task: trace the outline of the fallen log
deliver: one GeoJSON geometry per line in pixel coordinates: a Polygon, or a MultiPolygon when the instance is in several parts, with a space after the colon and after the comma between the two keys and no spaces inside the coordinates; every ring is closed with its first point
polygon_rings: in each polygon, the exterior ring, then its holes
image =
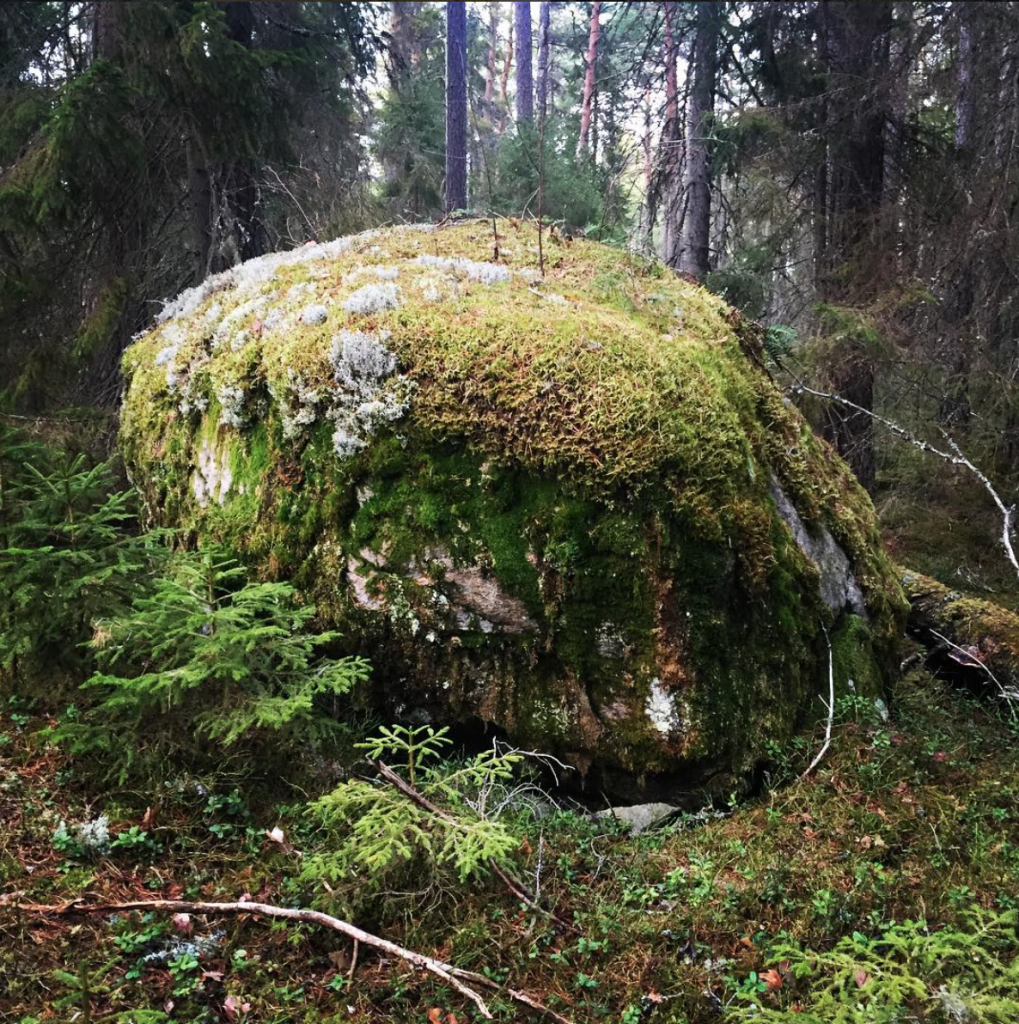
{"type": "Polygon", "coordinates": [[[939,659],[943,666],[959,672],[965,678],[979,679],[1014,711],[1019,701],[1019,615],[988,601],[969,597],[919,573],[903,570],[900,580],[910,605],[906,631],[930,652],[929,657],[939,659]]]}

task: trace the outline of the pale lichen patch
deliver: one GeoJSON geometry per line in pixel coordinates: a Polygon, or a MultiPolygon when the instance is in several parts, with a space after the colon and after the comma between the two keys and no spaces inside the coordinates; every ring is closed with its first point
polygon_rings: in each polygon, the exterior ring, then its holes
{"type": "Polygon", "coordinates": [[[653,728],[664,737],[668,737],[679,730],[682,725],[682,718],[675,699],[673,695],[663,687],[659,679],[655,678],[651,683],[645,703],[645,713],[653,728]]]}

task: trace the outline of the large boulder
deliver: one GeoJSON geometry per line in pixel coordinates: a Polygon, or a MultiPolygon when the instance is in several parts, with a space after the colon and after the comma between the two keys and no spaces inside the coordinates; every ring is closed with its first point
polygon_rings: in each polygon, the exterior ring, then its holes
{"type": "Polygon", "coordinates": [[[404,226],[251,260],[178,297],[126,355],[121,447],[154,521],[235,546],[265,576],[290,578],[375,666],[372,698],[393,716],[499,730],[520,744],[557,755],[617,793],[667,796],[728,790],[820,707],[832,647],[839,688],[878,689],[893,663],[906,605],[881,545],[871,504],[846,467],[785,401],[761,364],[758,334],[717,298],[653,262],[512,222],[475,222],[437,228],[404,226]]]}

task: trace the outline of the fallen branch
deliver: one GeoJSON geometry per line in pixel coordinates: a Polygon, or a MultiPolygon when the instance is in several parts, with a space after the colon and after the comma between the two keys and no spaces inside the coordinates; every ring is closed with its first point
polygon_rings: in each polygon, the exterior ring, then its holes
{"type": "Polygon", "coordinates": [[[75,901],[61,905],[13,904],[14,909],[29,913],[47,916],[63,916],[75,914],[103,914],[138,910],[174,913],[215,914],[252,914],[270,918],[285,919],[314,924],[340,932],[357,943],[377,949],[434,975],[449,984],[474,1004],[485,1019],[493,1020],[493,1015],[481,995],[465,982],[489,989],[528,1009],[546,1016],[560,1024],[571,1024],[570,1021],[523,992],[506,987],[481,974],[455,967],[372,934],[334,916],[309,909],[289,908],[256,902],[210,902],[167,900],[85,904],[75,901]]]}
{"type": "Polygon", "coordinates": [[[826,629],[822,625],[829,653],[829,699],[827,705],[828,712],[824,742],[820,750],[808,767],[801,775],[801,779],[811,774],[823,758],[830,746],[832,734],[834,717],[835,695],[833,653],[831,642],[826,629]]]}
{"type": "MultiPolygon", "coordinates": [[[[376,767],[382,777],[407,798],[431,815],[456,828],[462,825],[456,818],[433,803],[419,791],[383,762],[377,760],[376,767]]],[[[533,910],[549,918],[560,927],[578,935],[584,934],[576,925],[559,917],[553,912],[539,905],[525,884],[500,866],[494,859],[490,858],[488,863],[494,874],[498,877],[514,896],[523,902],[533,910]]]]}

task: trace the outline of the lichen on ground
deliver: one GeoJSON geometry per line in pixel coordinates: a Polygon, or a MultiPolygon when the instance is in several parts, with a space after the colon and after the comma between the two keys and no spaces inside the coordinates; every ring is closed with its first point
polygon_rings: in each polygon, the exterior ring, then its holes
{"type": "Polygon", "coordinates": [[[250,261],[170,303],[159,325],[128,350],[121,444],[155,519],[234,544],[264,573],[289,576],[376,662],[378,678],[401,681],[400,706],[441,717],[480,718],[580,763],[643,776],[695,764],[725,784],[750,766],[768,741],[791,732],[824,679],[827,650],[822,627],[837,629],[849,612],[868,621],[848,634],[878,678],[892,663],[904,608],[897,580],[883,553],[870,503],[845,466],[809,429],[753,361],[754,331],[712,295],[652,262],[593,243],[543,233],[526,224],[499,222],[498,256],[490,222],[471,222],[436,229],[396,228],[250,261]],[[793,531],[776,509],[775,486],[798,517],[793,531]],[[834,608],[832,593],[853,595],[852,607],[834,608]]]}

